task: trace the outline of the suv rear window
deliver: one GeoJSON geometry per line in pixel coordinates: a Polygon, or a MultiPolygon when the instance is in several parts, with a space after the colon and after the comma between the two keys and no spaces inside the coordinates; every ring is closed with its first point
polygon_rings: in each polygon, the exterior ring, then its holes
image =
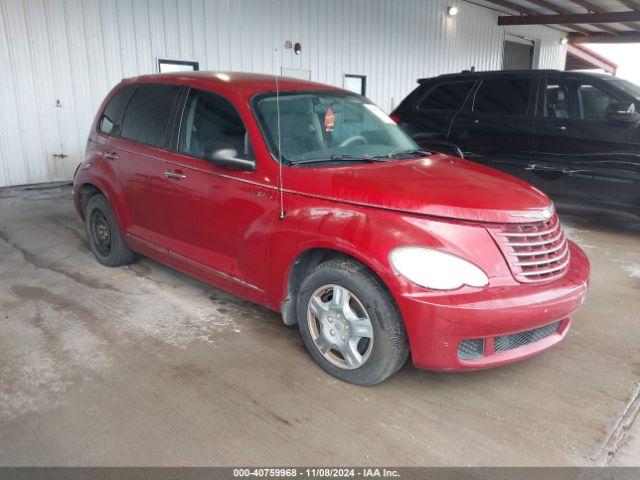
{"type": "Polygon", "coordinates": [[[135,84],[132,85],[127,85],[116,92],[111,98],[103,112],[99,124],[99,129],[104,133],[110,135],[119,135],[119,122],[121,118],[122,112],[129,100],[136,86],[135,84]]]}
{"type": "Polygon", "coordinates": [[[432,90],[422,101],[418,106],[419,109],[456,111],[461,108],[467,96],[475,84],[475,81],[469,81],[465,82],[458,82],[441,84],[432,90]]]}
{"type": "Polygon", "coordinates": [[[473,106],[473,112],[477,113],[492,114],[525,114],[527,110],[528,100],[532,84],[532,79],[487,79],[483,80],[475,95],[473,106]]]}
{"type": "Polygon", "coordinates": [[[159,84],[140,84],[136,90],[125,111],[120,137],[155,147],[163,147],[164,139],[171,110],[180,87],[175,85],[159,84]]]}

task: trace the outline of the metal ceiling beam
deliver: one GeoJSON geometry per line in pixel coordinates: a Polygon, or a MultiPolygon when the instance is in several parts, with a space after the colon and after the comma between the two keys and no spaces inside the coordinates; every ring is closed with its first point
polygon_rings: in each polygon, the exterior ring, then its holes
{"type": "MultiPolygon", "coordinates": [[[[605,13],[608,11],[593,3],[589,0],[571,0],[574,4],[584,7],[588,12],[601,13],[605,13]]],[[[638,5],[632,0],[620,0],[631,10],[639,10],[638,5]],[[626,5],[628,4],[634,5],[635,6],[626,5]]],[[[640,31],[640,26],[633,23],[626,22],[622,22],[624,25],[633,30],[640,31]]]]}
{"type": "Polygon", "coordinates": [[[567,54],[567,70],[570,70],[569,65],[572,64],[577,64],[578,68],[572,68],[575,69],[582,69],[592,67],[598,68],[615,75],[617,71],[617,64],[584,47],[577,45],[568,45],[567,54]]]}
{"type": "MultiPolygon", "coordinates": [[[[528,0],[529,3],[536,5],[559,14],[565,14],[572,13],[571,11],[560,6],[550,2],[546,0],[528,0]]],[[[575,31],[583,34],[588,35],[592,33],[592,31],[583,28],[577,25],[569,24],[566,26],[575,31]]],[[[602,31],[607,31],[613,34],[617,34],[617,31],[609,27],[597,25],[602,31]]]]}
{"type": "MultiPolygon", "coordinates": [[[[601,13],[605,13],[607,11],[592,3],[588,0],[569,0],[576,4],[581,6],[587,10],[587,12],[601,13]]],[[[598,24],[599,25],[594,25],[602,30],[610,33],[617,34],[617,31],[605,25],[598,24]]]]}
{"type": "MultiPolygon", "coordinates": [[[[509,0],[487,0],[494,4],[502,7],[506,9],[515,11],[523,15],[536,15],[541,12],[536,11],[519,4],[517,4],[509,0]]],[[[554,8],[558,8],[564,12],[571,13],[570,11],[544,0],[529,0],[530,3],[546,8],[555,12],[554,8]]],[[[576,32],[586,35],[589,35],[594,32],[573,24],[566,24],[567,27],[576,32]]],[[[616,30],[604,25],[594,25],[599,29],[614,35],[618,33],[616,30]]]]}
{"type": "Polygon", "coordinates": [[[595,43],[640,43],[640,32],[632,32],[627,31],[623,32],[620,32],[616,37],[603,32],[594,32],[590,35],[570,34],[569,41],[572,44],[595,43]]]}
{"type": "MultiPolygon", "coordinates": [[[[640,10],[640,3],[634,0],[619,0],[623,5],[632,10],[640,10]]],[[[637,31],[640,31],[640,26],[636,24],[632,24],[626,23],[624,25],[637,31]]]]}
{"type": "Polygon", "coordinates": [[[502,16],[498,17],[498,25],[564,25],[576,23],[618,23],[640,21],[640,11],[628,11],[626,12],[617,12],[574,14],[540,15],[514,16],[502,16]]]}
{"type": "Polygon", "coordinates": [[[494,4],[502,7],[507,9],[516,11],[521,14],[529,15],[533,15],[539,12],[535,12],[535,11],[521,5],[512,2],[508,0],[487,0],[494,4]]]}
{"type": "Polygon", "coordinates": [[[640,10],[640,3],[639,3],[634,0],[618,0],[619,2],[631,10],[640,10]]]}

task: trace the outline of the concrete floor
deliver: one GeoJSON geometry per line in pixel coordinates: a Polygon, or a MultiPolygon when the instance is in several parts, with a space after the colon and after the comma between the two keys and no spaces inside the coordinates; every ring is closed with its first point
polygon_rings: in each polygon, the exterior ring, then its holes
{"type": "Polygon", "coordinates": [[[584,247],[592,260],[593,280],[589,296],[565,342],[535,359],[500,369],[463,374],[442,374],[419,371],[409,364],[384,384],[366,389],[337,381],[322,372],[307,355],[296,329],[283,327],[277,315],[143,258],[131,266],[111,270],[98,264],[89,253],[82,225],[73,210],[69,187],[38,191],[0,189],[0,465],[305,465],[592,465],[597,464],[640,465],[640,420],[632,422],[639,408],[640,346],[640,220],[599,215],[588,221],[565,215],[568,235],[584,247]]]}

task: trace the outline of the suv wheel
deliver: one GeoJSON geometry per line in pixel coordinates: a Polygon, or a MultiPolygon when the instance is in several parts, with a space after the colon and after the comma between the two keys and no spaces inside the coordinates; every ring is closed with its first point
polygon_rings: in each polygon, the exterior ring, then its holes
{"type": "Polygon", "coordinates": [[[305,344],[312,357],[325,371],[342,380],[359,385],[373,385],[381,382],[397,371],[405,362],[410,353],[403,321],[393,299],[377,277],[365,266],[350,260],[331,260],[318,266],[306,277],[301,286],[297,301],[298,324],[305,344]]]}
{"type": "Polygon", "coordinates": [[[90,247],[96,259],[102,264],[109,267],[118,267],[132,262],[135,258],[135,253],[125,245],[114,214],[106,198],[102,195],[94,195],[88,202],[85,212],[85,225],[90,244],[90,247]]]}

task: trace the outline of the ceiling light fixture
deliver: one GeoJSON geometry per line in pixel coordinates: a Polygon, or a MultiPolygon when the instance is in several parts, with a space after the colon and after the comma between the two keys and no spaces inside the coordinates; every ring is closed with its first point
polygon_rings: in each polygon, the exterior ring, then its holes
{"type": "Polygon", "coordinates": [[[453,17],[457,15],[458,13],[458,7],[454,6],[449,6],[446,11],[447,15],[451,17],[453,17]]]}

